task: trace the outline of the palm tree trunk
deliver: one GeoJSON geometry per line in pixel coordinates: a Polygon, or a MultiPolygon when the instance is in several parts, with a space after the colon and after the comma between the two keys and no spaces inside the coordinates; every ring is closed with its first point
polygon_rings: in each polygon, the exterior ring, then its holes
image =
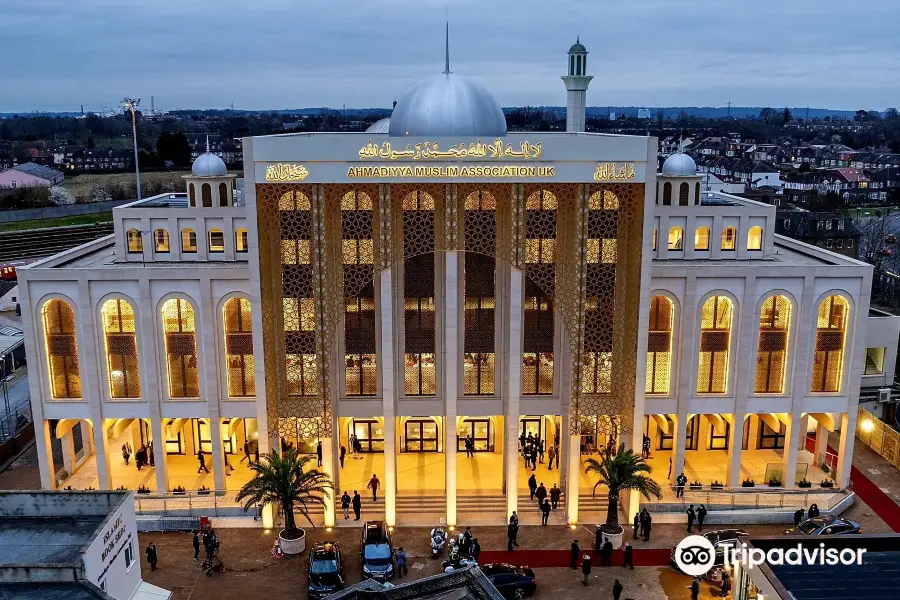
{"type": "Polygon", "coordinates": [[[283,509],[285,517],[285,530],[290,531],[296,530],[296,525],[294,516],[293,511],[293,507],[292,503],[285,502],[283,505],[283,509]]]}
{"type": "Polygon", "coordinates": [[[608,503],[606,525],[613,527],[618,527],[618,492],[616,491],[610,490],[608,494],[608,503]]]}

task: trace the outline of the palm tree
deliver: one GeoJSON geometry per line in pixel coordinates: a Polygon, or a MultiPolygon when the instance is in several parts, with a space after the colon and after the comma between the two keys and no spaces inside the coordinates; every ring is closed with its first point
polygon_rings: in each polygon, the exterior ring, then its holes
{"type": "Polygon", "coordinates": [[[590,457],[584,461],[584,474],[597,474],[599,478],[592,491],[592,497],[600,485],[606,485],[608,489],[608,506],[606,523],[603,527],[604,533],[619,533],[618,513],[619,493],[626,490],[636,490],[649,500],[652,494],[658,499],[662,497],[660,486],[648,476],[652,469],[643,457],[629,449],[628,451],[623,443],[616,454],[612,455],[607,448],[602,450],[600,462],[590,457]]]}
{"type": "Polygon", "coordinates": [[[269,503],[281,505],[285,520],[284,539],[296,539],[299,535],[294,516],[294,507],[298,505],[300,512],[315,529],[308,510],[314,506],[324,506],[324,498],[329,496],[328,490],[333,489],[333,485],[328,475],[316,469],[305,470],[306,465],[314,459],[310,456],[299,454],[295,448],[289,448],[280,457],[276,452],[272,451],[257,463],[251,463],[250,467],[255,473],[255,477],[243,486],[236,497],[236,501],[244,504],[245,512],[255,506],[261,506],[269,503]]]}

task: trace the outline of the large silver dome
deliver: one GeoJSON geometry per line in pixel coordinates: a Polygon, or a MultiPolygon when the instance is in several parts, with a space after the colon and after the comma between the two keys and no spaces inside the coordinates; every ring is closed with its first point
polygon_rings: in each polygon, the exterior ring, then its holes
{"type": "Polygon", "coordinates": [[[665,161],[662,168],[662,174],[668,176],[680,177],[689,176],[695,176],[697,173],[697,167],[695,161],[687,154],[679,152],[671,155],[665,161]]]}
{"type": "Polygon", "coordinates": [[[471,79],[451,73],[447,72],[418,81],[398,102],[391,115],[389,132],[391,136],[475,136],[490,137],[505,136],[507,131],[505,116],[495,97],[485,88],[471,79]]]}
{"type": "Polygon", "coordinates": [[[192,166],[192,175],[200,177],[220,177],[227,174],[227,169],[223,160],[219,157],[207,151],[207,152],[199,156],[194,162],[192,166]]]}
{"type": "Polygon", "coordinates": [[[368,127],[366,130],[367,133],[389,133],[389,129],[391,120],[389,116],[388,118],[384,118],[377,121],[368,127]]]}

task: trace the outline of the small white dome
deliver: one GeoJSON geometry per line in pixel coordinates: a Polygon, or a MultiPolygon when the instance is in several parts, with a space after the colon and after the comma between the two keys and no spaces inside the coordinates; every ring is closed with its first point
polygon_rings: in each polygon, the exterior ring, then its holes
{"type": "Polygon", "coordinates": [[[689,176],[696,176],[697,172],[697,167],[695,161],[688,155],[684,153],[675,153],[668,157],[665,161],[662,168],[662,174],[668,176],[680,177],[689,176]]]}
{"type": "Polygon", "coordinates": [[[367,133],[380,133],[385,134],[389,133],[390,123],[391,119],[388,117],[379,120],[369,126],[366,130],[367,133]]]}
{"type": "Polygon", "coordinates": [[[223,160],[219,157],[211,153],[207,152],[198,157],[194,162],[192,166],[192,175],[199,177],[219,177],[227,175],[227,169],[223,160]]]}

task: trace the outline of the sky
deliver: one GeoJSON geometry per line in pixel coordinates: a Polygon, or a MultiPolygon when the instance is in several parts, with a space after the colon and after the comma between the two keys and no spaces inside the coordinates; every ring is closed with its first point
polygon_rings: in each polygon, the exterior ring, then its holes
{"type": "Polygon", "coordinates": [[[588,73],[594,76],[588,92],[588,105],[675,106],[806,106],[837,109],[881,109],[900,105],[900,0],[524,0],[0,0],[0,112],[27,111],[96,110],[117,106],[124,96],[142,97],[145,106],[153,95],[158,109],[217,108],[266,109],[313,107],[387,107],[417,80],[443,71],[445,9],[450,19],[451,70],[486,84],[503,106],[565,105],[565,89],[559,78],[566,71],[566,52],[578,35],[589,51],[588,73]]]}

